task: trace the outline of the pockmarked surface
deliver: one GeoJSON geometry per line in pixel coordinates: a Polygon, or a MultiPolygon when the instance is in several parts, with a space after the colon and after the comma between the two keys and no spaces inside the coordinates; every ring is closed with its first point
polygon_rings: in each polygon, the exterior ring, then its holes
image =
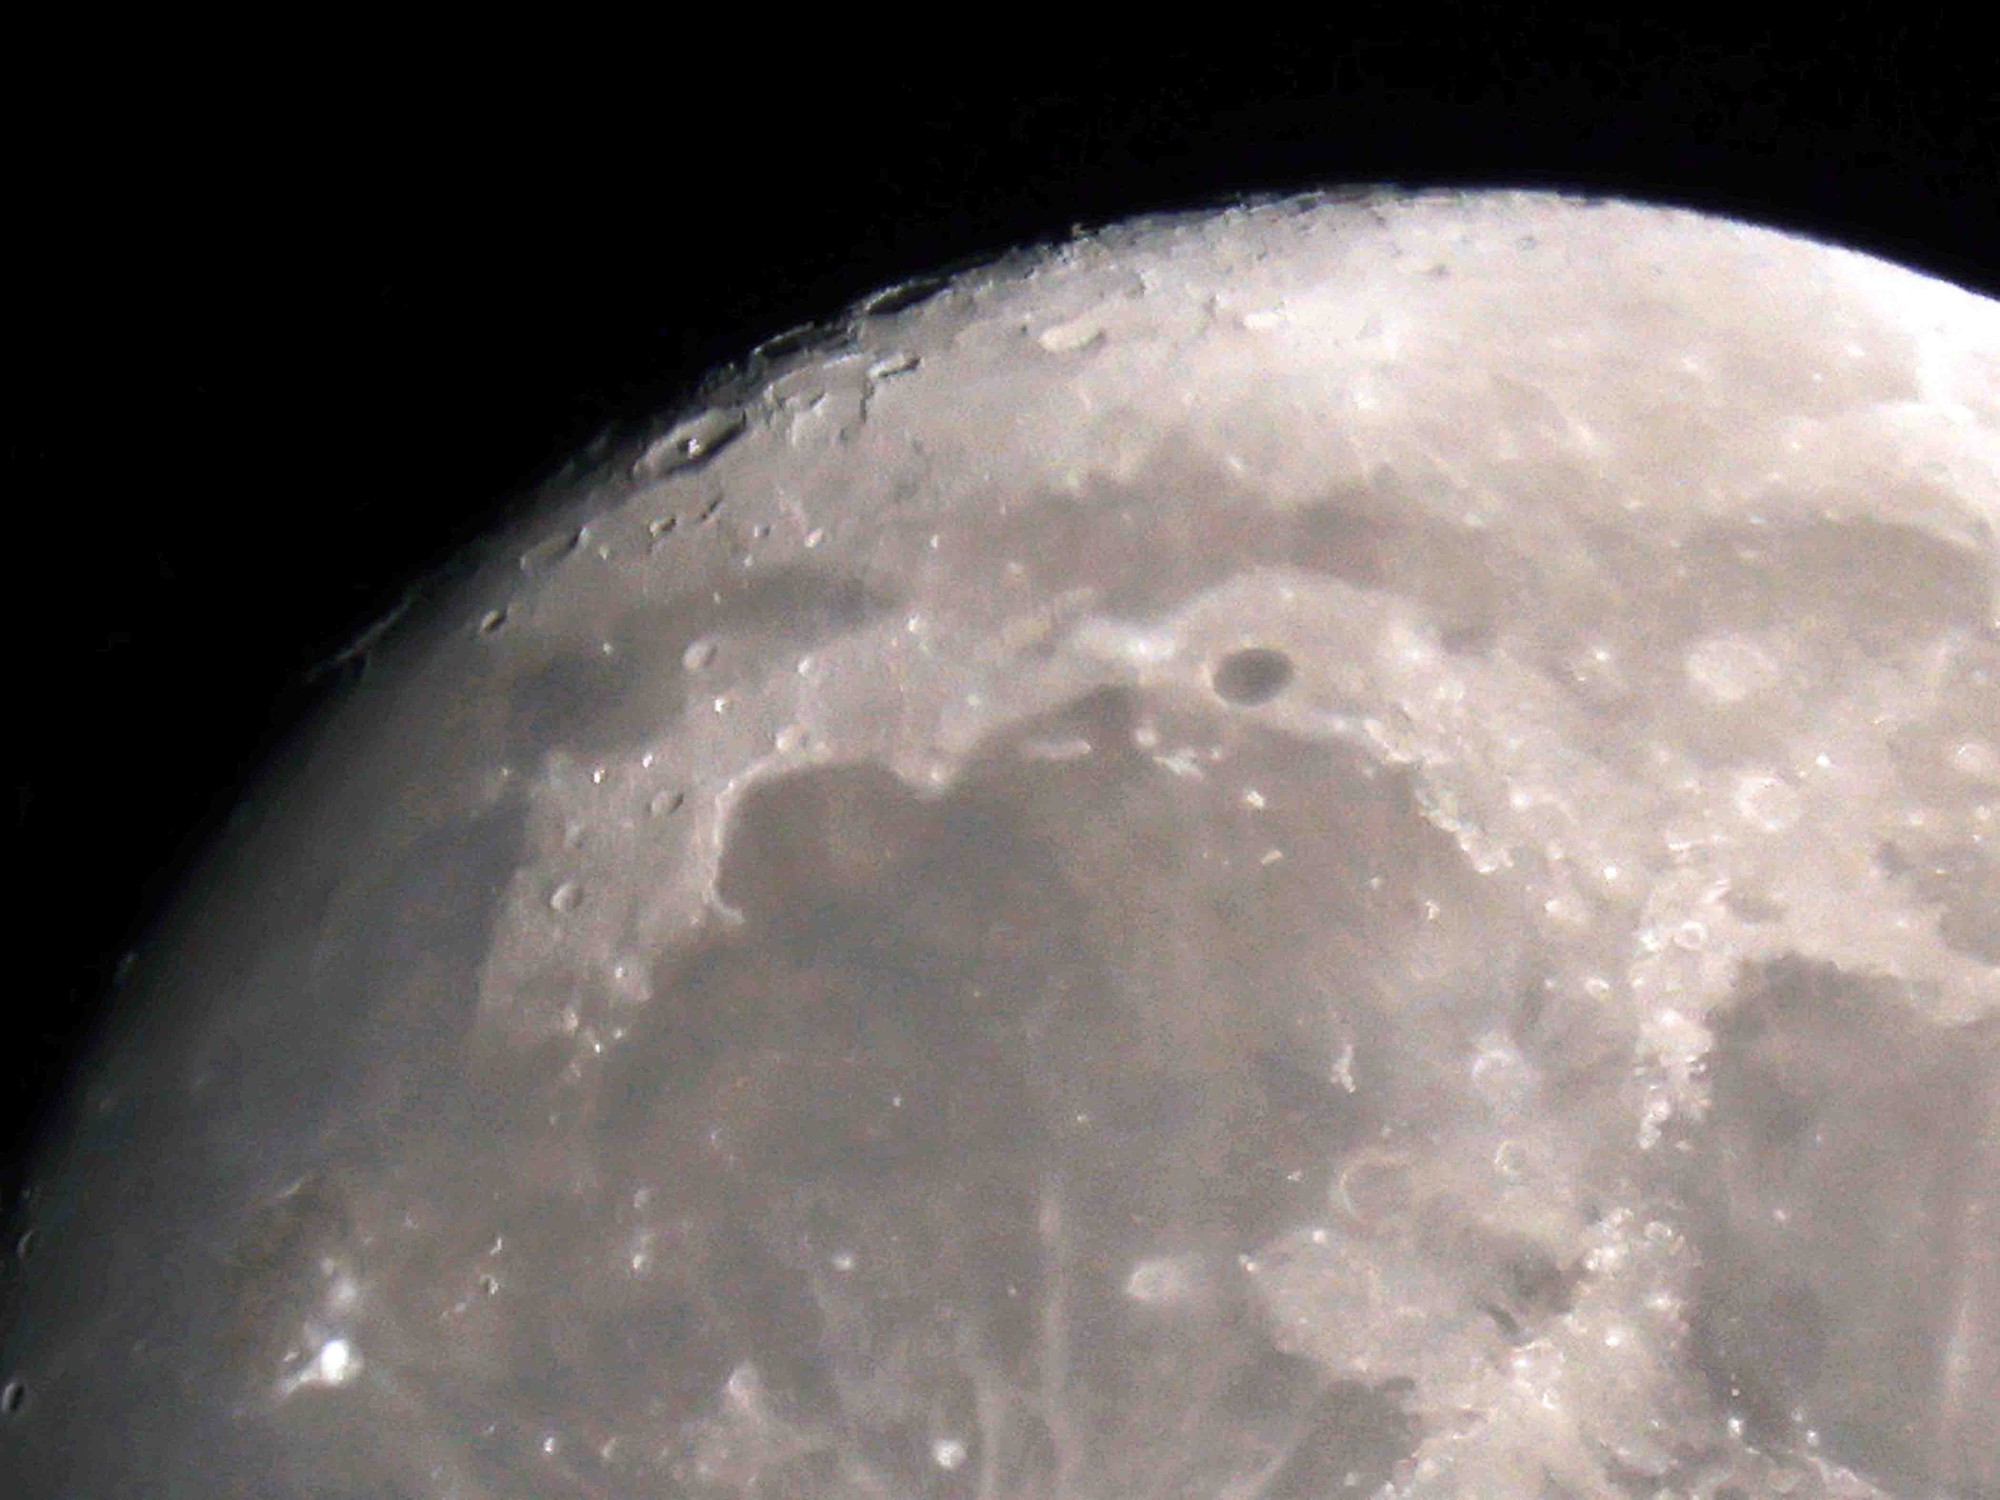
{"type": "Polygon", "coordinates": [[[2000,307],[1878,261],[1719,219],[1533,194],[1292,201],[1128,226],[866,304],[797,349],[756,358],[707,407],[580,479],[521,537],[389,631],[347,703],[265,787],[152,948],[37,1180],[34,1235],[7,1293],[0,1456],[9,1494],[374,1497],[887,1497],[2000,1496],[2000,613],[2000,307]]]}

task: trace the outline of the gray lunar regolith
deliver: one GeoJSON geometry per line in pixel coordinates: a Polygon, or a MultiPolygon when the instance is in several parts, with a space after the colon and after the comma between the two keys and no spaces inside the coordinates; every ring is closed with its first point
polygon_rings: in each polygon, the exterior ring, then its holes
{"type": "Polygon", "coordinates": [[[38,1177],[36,1239],[7,1316],[0,1470],[17,1496],[630,1497],[1307,1500],[1328,1496],[2000,1497],[2000,614],[2000,307],[1883,262],[1738,223],[1627,204],[1501,194],[1295,200],[1122,227],[863,305],[802,351],[752,361],[701,410],[578,481],[525,532],[384,634],[371,673],[259,794],[155,941],[38,1177]]]}

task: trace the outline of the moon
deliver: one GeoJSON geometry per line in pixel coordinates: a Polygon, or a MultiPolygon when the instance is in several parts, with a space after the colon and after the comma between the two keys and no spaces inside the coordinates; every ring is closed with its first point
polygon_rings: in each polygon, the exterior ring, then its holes
{"type": "Polygon", "coordinates": [[[706,402],[606,456],[361,644],[372,669],[257,790],[148,946],[44,1156],[0,1346],[0,1469],[17,1495],[1094,1497],[2000,1495],[2000,604],[2000,305],[1874,258],[1732,220],[1614,200],[1499,192],[1322,194],[1131,222],[874,297],[716,380],[706,402]]]}

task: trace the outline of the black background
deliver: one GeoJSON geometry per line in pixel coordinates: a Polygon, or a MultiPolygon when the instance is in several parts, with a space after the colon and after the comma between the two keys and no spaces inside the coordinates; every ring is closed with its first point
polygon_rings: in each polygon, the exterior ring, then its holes
{"type": "MultiPolygon", "coordinates": [[[[46,1108],[119,963],[258,763],[331,680],[313,671],[398,599],[403,584],[468,541],[601,430],[674,403],[709,368],[890,281],[1130,213],[1345,182],[1548,185],[1614,191],[1804,228],[2000,293],[2000,159],[1989,55],[1976,38],[1889,15],[1814,14],[1812,36],[1720,31],[1698,40],[1653,22],[1572,25],[1518,6],[1497,22],[1435,8],[1345,12],[1322,26],[1274,30],[1252,13],[1215,15],[1166,37],[1151,11],[1085,36],[1061,13],[937,13],[934,37],[855,12],[796,35],[774,15],[749,12],[664,36],[405,36],[117,34],[32,40],[10,60],[8,182],[5,637],[17,716],[4,742],[11,799],[10,1009],[0,1056],[0,1135],[17,1144],[46,1108]]],[[[8,1154],[0,1189],[19,1187],[18,1153],[8,1154]]]]}

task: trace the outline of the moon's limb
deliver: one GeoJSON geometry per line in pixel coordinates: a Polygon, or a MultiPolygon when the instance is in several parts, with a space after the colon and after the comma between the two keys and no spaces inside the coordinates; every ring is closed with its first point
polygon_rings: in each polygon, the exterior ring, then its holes
{"type": "Polygon", "coordinates": [[[133,1012],[80,1087],[6,1336],[0,1463],[22,1493],[413,1495],[1225,1495],[1607,1493],[1999,1494],[2000,926],[1990,828],[2000,792],[1994,523],[2000,518],[2000,307],[1884,263],[1749,226],[1628,204],[1500,194],[1285,202],[1117,228],[864,309],[584,480],[502,556],[369,644],[377,666],[299,764],[276,775],[142,968],[133,1012]]]}

